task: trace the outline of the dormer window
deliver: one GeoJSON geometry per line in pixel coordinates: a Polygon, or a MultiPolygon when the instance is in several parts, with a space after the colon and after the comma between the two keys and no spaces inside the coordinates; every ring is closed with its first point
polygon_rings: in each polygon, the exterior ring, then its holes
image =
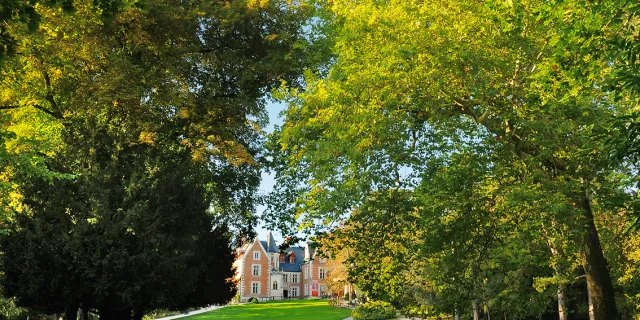
{"type": "Polygon", "coordinates": [[[289,263],[293,263],[291,264],[295,263],[295,254],[292,252],[289,257],[289,263]]]}
{"type": "Polygon", "coordinates": [[[285,255],[286,254],[282,253],[280,255],[280,263],[285,263],[285,255]]]}

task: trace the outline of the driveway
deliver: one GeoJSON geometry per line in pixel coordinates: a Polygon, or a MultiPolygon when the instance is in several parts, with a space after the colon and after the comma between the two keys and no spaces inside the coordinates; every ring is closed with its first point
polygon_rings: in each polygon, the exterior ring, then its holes
{"type": "Polygon", "coordinates": [[[209,307],[193,311],[191,311],[187,314],[183,314],[172,316],[160,318],[156,318],[155,320],[166,320],[177,319],[190,316],[199,314],[207,312],[218,309],[223,307],[225,306],[211,306],[213,307],[209,307]]]}

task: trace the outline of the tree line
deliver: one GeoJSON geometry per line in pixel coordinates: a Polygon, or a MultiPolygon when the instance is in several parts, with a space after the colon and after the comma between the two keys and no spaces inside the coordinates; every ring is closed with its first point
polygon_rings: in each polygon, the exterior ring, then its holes
{"type": "Polygon", "coordinates": [[[235,295],[233,246],[242,238],[251,238],[257,219],[255,211],[263,152],[261,127],[266,123],[266,95],[282,81],[295,84],[311,59],[305,59],[307,39],[303,27],[311,11],[303,5],[277,1],[35,1],[0,1],[0,282],[2,315],[12,319],[38,314],[60,314],[66,319],[139,319],[157,309],[181,311],[190,308],[225,303],[235,295]]]}
{"type": "Polygon", "coordinates": [[[268,145],[277,182],[265,216],[276,227],[323,231],[332,240],[335,253],[350,247],[350,278],[372,298],[389,301],[411,314],[520,319],[635,319],[640,312],[638,277],[638,126],[639,76],[638,4],[627,1],[423,1],[340,0],[316,3],[320,10],[317,26],[331,52],[329,67],[305,73],[305,90],[282,84],[278,95],[289,103],[285,123],[269,138],[268,145]]]}

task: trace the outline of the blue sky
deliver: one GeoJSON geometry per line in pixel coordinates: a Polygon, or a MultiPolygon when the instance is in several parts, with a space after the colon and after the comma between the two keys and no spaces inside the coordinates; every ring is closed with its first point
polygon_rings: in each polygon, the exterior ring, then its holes
{"type": "MultiPolygon", "coordinates": [[[[270,122],[268,126],[265,129],[266,132],[270,133],[274,130],[274,125],[280,125],[283,123],[284,119],[279,116],[279,113],[285,109],[286,109],[286,105],[282,103],[275,103],[271,102],[267,104],[266,109],[268,113],[270,122]]],[[[275,183],[273,175],[262,172],[262,180],[260,188],[260,192],[265,194],[271,191],[275,183]]],[[[269,230],[264,229],[263,225],[259,224],[257,230],[258,236],[260,240],[266,240],[269,230]]],[[[282,243],[282,239],[281,235],[276,232],[273,232],[273,236],[278,244],[282,243]]],[[[265,208],[261,205],[257,210],[258,215],[259,213],[260,215],[265,208]]]]}

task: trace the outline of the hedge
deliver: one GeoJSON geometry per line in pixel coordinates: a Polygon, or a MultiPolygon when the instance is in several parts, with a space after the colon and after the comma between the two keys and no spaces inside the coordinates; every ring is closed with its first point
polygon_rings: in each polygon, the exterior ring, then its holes
{"type": "Polygon", "coordinates": [[[352,316],[354,320],[381,320],[394,318],[396,314],[395,308],[391,304],[387,302],[379,301],[370,301],[361,306],[356,307],[352,312],[352,316]]]}

